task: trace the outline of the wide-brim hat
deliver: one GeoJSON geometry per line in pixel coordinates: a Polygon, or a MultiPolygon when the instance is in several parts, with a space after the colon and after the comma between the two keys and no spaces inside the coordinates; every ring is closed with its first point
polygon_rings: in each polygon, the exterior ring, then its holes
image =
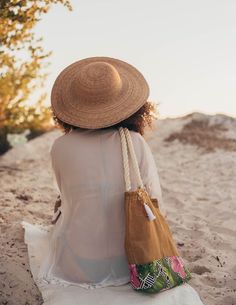
{"type": "Polygon", "coordinates": [[[120,122],[129,117],[141,108],[147,100],[149,95],[149,87],[143,75],[133,66],[123,61],[108,57],[92,57],[80,60],[70,65],[63,70],[56,79],[51,92],[51,101],[52,109],[57,118],[64,122],[74,126],[91,129],[95,129],[112,126],[120,122]]]}

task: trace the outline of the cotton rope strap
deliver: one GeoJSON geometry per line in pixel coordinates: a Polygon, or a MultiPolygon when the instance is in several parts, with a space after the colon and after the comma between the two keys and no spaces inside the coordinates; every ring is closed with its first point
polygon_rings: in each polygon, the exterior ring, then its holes
{"type": "Polygon", "coordinates": [[[119,130],[121,141],[122,154],[123,162],[124,175],[125,185],[125,190],[128,191],[131,189],[131,185],[129,169],[128,153],[126,139],[122,126],[121,128],[120,126],[119,130]]]}
{"type": "Polygon", "coordinates": [[[126,192],[131,190],[130,171],[129,172],[128,148],[129,150],[130,156],[133,163],[134,170],[137,178],[138,180],[139,187],[143,187],[143,183],[141,177],[139,168],[137,160],[132,141],[129,130],[126,128],[119,127],[119,131],[121,139],[121,143],[123,160],[124,175],[126,192]]]}

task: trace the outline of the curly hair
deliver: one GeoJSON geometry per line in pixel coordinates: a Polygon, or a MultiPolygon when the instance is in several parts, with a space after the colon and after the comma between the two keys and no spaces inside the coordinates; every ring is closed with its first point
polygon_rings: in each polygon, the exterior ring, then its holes
{"type": "MultiPolygon", "coordinates": [[[[149,101],[147,101],[141,108],[129,117],[122,121],[118,123],[108,127],[100,128],[101,129],[117,128],[120,127],[127,128],[130,130],[136,131],[142,135],[144,135],[145,131],[147,127],[152,129],[154,120],[156,120],[157,119],[159,114],[157,110],[157,104],[149,101]]],[[[71,125],[62,121],[53,113],[53,119],[55,123],[55,125],[61,129],[65,133],[67,133],[74,129],[85,129],[83,128],[71,125]]]]}

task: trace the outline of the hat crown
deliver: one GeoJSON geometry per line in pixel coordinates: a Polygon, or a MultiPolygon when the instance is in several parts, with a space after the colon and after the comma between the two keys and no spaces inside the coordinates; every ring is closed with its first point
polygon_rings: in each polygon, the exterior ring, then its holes
{"type": "Polygon", "coordinates": [[[86,65],[79,70],[76,75],[72,84],[72,89],[76,97],[82,97],[88,100],[106,99],[112,95],[116,95],[120,90],[122,86],[122,82],[119,74],[116,68],[112,65],[108,63],[104,62],[93,62],[86,65]]]}

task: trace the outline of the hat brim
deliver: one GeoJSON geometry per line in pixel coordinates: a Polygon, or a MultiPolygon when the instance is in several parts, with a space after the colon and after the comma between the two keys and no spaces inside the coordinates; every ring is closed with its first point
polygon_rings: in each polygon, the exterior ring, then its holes
{"type": "Polygon", "coordinates": [[[145,79],[141,73],[131,65],[123,61],[108,57],[91,57],[76,62],[70,65],[61,72],[54,83],[51,94],[51,103],[54,114],[62,121],[71,125],[83,128],[96,129],[114,125],[129,117],[141,108],[147,100],[149,95],[149,87],[145,79]],[[122,81],[122,87],[118,95],[111,98],[109,104],[105,104],[101,101],[96,103],[88,101],[84,99],[78,100],[73,94],[71,87],[71,83],[78,70],[89,63],[96,62],[96,61],[109,63],[116,68],[122,81]]]}

